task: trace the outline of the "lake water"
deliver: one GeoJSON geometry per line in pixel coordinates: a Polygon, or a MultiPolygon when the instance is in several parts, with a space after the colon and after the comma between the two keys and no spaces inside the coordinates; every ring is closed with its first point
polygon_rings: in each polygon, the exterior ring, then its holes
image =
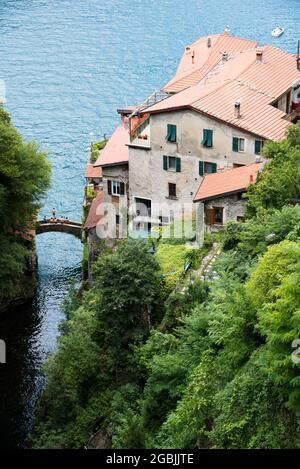
{"type": "MultiPolygon", "coordinates": [[[[58,213],[80,221],[84,170],[91,131],[98,138],[110,133],[118,122],[117,107],[139,103],[166,82],[175,70],[185,45],[203,35],[222,32],[227,24],[231,27],[233,34],[258,40],[263,44],[269,42],[295,54],[299,34],[300,0],[253,0],[249,2],[237,0],[135,0],[0,0],[0,78],[6,89],[6,107],[11,114],[14,122],[26,139],[35,139],[48,151],[53,167],[53,182],[41,215],[48,215],[54,206],[58,213]],[[286,32],[280,39],[273,39],[269,33],[277,25],[285,26],[286,32]]],[[[79,281],[82,250],[81,243],[71,236],[60,234],[43,234],[37,240],[39,261],[37,294],[32,304],[21,308],[0,319],[0,338],[7,341],[8,363],[0,366],[0,447],[24,447],[32,424],[35,404],[43,383],[41,365],[49,351],[55,349],[58,326],[63,317],[60,306],[73,278],[79,281]]]]}

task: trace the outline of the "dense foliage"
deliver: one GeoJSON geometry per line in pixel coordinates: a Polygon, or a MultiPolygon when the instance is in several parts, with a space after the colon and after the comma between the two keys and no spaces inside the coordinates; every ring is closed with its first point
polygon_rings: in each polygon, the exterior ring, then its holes
{"type": "Polygon", "coordinates": [[[82,298],[70,297],[67,307],[67,318],[57,352],[49,361],[47,367],[48,382],[41,407],[35,443],[39,447],[78,447],[87,446],[123,448],[300,448],[300,361],[292,360],[293,342],[300,337],[300,205],[294,204],[299,195],[299,148],[300,126],[294,126],[285,142],[266,144],[265,153],[271,160],[249,193],[248,219],[245,224],[229,223],[222,237],[223,251],[213,266],[218,278],[208,284],[199,279],[165,299],[158,263],[141,241],[124,242],[116,253],[104,256],[95,265],[95,284],[82,298]],[[286,173],[283,180],[280,168],[286,173]]]}
{"type": "Polygon", "coordinates": [[[50,184],[50,167],[46,157],[33,142],[25,143],[20,135],[13,126],[9,114],[0,106],[0,242],[1,246],[0,257],[0,299],[12,295],[18,279],[22,274],[26,265],[28,250],[24,237],[33,223],[41,200],[50,184]]]}

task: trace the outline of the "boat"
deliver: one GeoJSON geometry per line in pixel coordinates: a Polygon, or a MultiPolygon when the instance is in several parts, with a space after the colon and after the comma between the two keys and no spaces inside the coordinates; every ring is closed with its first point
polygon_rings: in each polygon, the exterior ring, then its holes
{"type": "Polygon", "coordinates": [[[284,28],[282,27],[277,27],[271,32],[273,33],[271,33],[273,37],[280,37],[284,32],[284,28]]]}

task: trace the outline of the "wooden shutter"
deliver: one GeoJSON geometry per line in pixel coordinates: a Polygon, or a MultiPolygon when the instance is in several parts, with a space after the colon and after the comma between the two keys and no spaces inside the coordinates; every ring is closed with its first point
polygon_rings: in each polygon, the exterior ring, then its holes
{"type": "Polygon", "coordinates": [[[124,195],[125,193],[125,186],[124,182],[120,182],[120,195],[124,195]]]}
{"type": "Polygon", "coordinates": [[[169,197],[176,197],[176,184],[172,183],[169,183],[169,197]]]}
{"type": "Polygon", "coordinates": [[[203,131],[203,138],[201,142],[201,145],[206,146],[207,138],[207,131],[205,128],[203,131]]]}
{"type": "Polygon", "coordinates": [[[232,144],[232,151],[237,152],[238,152],[238,139],[237,137],[233,137],[232,144]]]}
{"type": "Polygon", "coordinates": [[[164,170],[168,170],[168,158],[165,154],[163,157],[163,168],[164,170]]]}
{"type": "Polygon", "coordinates": [[[204,163],[203,161],[199,161],[199,174],[200,176],[204,176],[204,163]]]}
{"type": "Polygon", "coordinates": [[[181,160],[180,158],[176,158],[176,172],[181,172],[181,160]]]}
{"type": "Polygon", "coordinates": [[[207,225],[211,225],[215,223],[215,212],[214,208],[205,208],[205,222],[207,225]]]}
{"type": "Polygon", "coordinates": [[[214,131],[206,129],[208,130],[206,130],[207,135],[206,142],[206,147],[211,148],[213,145],[213,132],[214,131]]]}
{"type": "Polygon", "coordinates": [[[212,173],[216,173],[217,171],[217,164],[215,163],[211,163],[212,165],[212,173]]]}
{"type": "Polygon", "coordinates": [[[176,142],[177,136],[177,129],[176,125],[170,124],[168,124],[167,127],[167,133],[166,140],[170,142],[176,142]]]}
{"type": "Polygon", "coordinates": [[[261,153],[262,142],[259,140],[255,140],[255,153],[256,155],[260,155],[261,153]]]}
{"type": "Polygon", "coordinates": [[[107,180],[107,189],[108,195],[111,195],[112,193],[112,184],[111,180],[107,180]]]}
{"type": "Polygon", "coordinates": [[[177,138],[177,129],[176,125],[171,125],[171,142],[176,142],[177,138]]]}

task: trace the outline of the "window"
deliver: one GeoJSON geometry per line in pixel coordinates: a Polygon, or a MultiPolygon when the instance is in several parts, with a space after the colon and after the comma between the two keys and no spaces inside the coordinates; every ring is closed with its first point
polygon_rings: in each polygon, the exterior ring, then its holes
{"type": "Polygon", "coordinates": [[[215,163],[199,161],[199,174],[200,176],[204,176],[206,174],[216,173],[217,171],[217,164],[215,163]]]}
{"type": "Polygon", "coordinates": [[[177,129],[176,125],[170,124],[168,124],[167,127],[167,132],[166,141],[175,143],[177,140],[177,129]]]}
{"type": "Polygon", "coordinates": [[[181,159],[177,157],[169,156],[164,155],[163,160],[163,169],[166,170],[178,172],[181,172],[181,159]]]}
{"type": "Polygon", "coordinates": [[[264,144],[264,141],[260,140],[255,140],[255,154],[257,155],[261,155],[264,144]]]}
{"type": "Polygon", "coordinates": [[[176,184],[172,183],[170,183],[168,184],[169,190],[169,197],[176,198],[176,184]]]}
{"type": "Polygon", "coordinates": [[[136,215],[138,216],[145,217],[151,217],[151,200],[147,199],[137,198],[135,198],[136,211],[136,215]]]}
{"type": "Polygon", "coordinates": [[[107,191],[109,195],[117,196],[121,196],[125,194],[125,185],[123,182],[112,180],[114,181],[108,180],[107,181],[107,191]]]}
{"type": "Polygon", "coordinates": [[[113,181],[112,186],[112,195],[120,195],[120,182],[118,181],[113,181]]]}
{"type": "Polygon", "coordinates": [[[120,223],[120,215],[117,214],[116,217],[116,224],[119,225],[120,223]]]}
{"type": "Polygon", "coordinates": [[[235,152],[244,152],[245,150],[245,140],[246,139],[242,138],[233,137],[232,146],[232,150],[235,152]]]}
{"type": "Polygon", "coordinates": [[[243,216],[237,216],[237,222],[242,223],[246,222],[245,221],[245,217],[243,216]]]}
{"type": "Polygon", "coordinates": [[[204,129],[203,132],[203,138],[201,142],[202,145],[207,148],[212,148],[213,146],[213,131],[208,129],[204,129]]]}
{"type": "Polygon", "coordinates": [[[223,224],[223,207],[214,207],[212,208],[205,208],[205,221],[207,225],[219,224],[223,224]]]}

